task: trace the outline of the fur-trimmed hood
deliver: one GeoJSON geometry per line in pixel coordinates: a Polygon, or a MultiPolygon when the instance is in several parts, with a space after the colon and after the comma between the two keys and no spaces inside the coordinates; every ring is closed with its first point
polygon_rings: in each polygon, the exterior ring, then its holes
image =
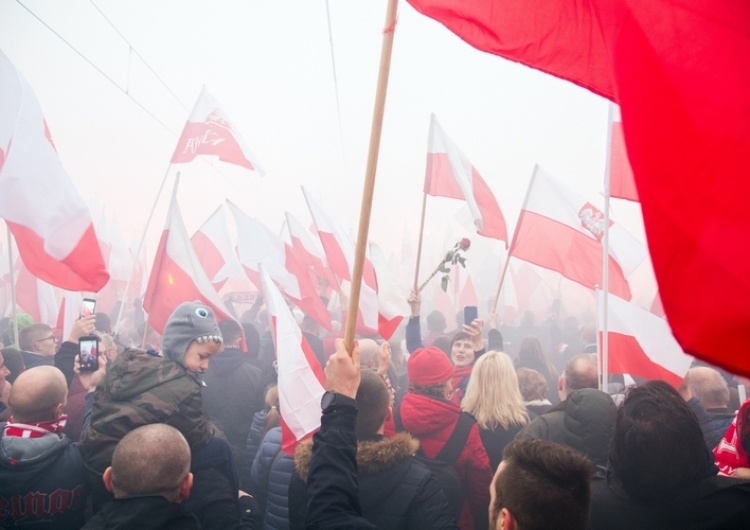
{"type": "MultiPolygon", "coordinates": [[[[375,474],[391,467],[399,461],[413,456],[419,448],[419,441],[406,433],[398,433],[393,438],[381,437],[377,439],[371,439],[358,441],[356,458],[358,472],[364,474],[375,474]]],[[[312,456],[312,440],[306,440],[297,447],[295,454],[295,468],[298,475],[305,481],[307,480],[312,456]]]]}

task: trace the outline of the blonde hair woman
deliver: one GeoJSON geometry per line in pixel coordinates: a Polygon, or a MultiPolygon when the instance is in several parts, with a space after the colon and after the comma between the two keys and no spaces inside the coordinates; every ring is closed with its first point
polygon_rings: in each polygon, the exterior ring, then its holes
{"type": "Polygon", "coordinates": [[[511,358],[503,352],[490,351],[479,358],[475,363],[462,405],[463,410],[474,416],[480,428],[480,436],[489,458],[492,469],[496,469],[502,459],[503,449],[529,421],[529,416],[519,389],[518,378],[511,358]]]}

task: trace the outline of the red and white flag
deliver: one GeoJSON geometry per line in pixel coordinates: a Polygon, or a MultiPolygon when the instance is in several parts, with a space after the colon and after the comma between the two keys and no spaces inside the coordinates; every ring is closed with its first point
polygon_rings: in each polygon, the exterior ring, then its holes
{"type": "MultiPolygon", "coordinates": [[[[344,293],[348,296],[351,285],[351,281],[355,258],[355,245],[351,238],[340,227],[322,208],[307,190],[303,186],[302,190],[312,217],[315,224],[330,267],[339,280],[344,293]]],[[[378,311],[377,282],[371,263],[366,258],[363,272],[357,320],[357,332],[365,334],[378,332],[380,317],[378,311]]]]}
{"type": "Polygon", "coordinates": [[[0,217],[4,218],[16,241],[21,259],[35,276],[50,284],[71,290],[98,291],[107,283],[109,276],[96,235],[89,209],[63,168],[54,146],[38,100],[29,85],[4,54],[0,51],[0,191],[0,217]]]}
{"type": "Polygon", "coordinates": [[[55,328],[57,320],[58,305],[53,287],[47,283],[35,277],[23,263],[20,259],[16,261],[15,269],[16,281],[15,289],[17,305],[32,317],[35,323],[43,323],[55,328]]]}
{"type": "MultiPolygon", "coordinates": [[[[691,365],[693,358],[685,353],[675,339],[667,321],[640,307],[611,294],[607,300],[608,356],[608,373],[624,373],[648,379],[662,379],[676,387],[680,385],[691,365]]],[[[602,336],[603,323],[604,291],[598,291],[597,300],[599,309],[598,322],[598,330],[602,336]]]]}
{"type": "Polygon", "coordinates": [[[610,143],[609,182],[605,184],[605,190],[609,189],[609,196],[628,200],[638,202],[638,195],[632,168],[628,159],[621,119],[619,109],[614,103],[610,103],[612,118],[609,124],[610,128],[610,143]]]}
{"type": "Polygon", "coordinates": [[[165,229],[162,234],[142,305],[149,315],[149,323],[158,333],[162,333],[170,315],[180,303],[198,300],[212,308],[218,321],[226,319],[233,319],[202,267],[191,244],[175,198],[173,198],[168,215],[165,229]]]}
{"type": "MultiPolygon", "coordinates": [[[[567,278],[591,289],[603,285],[602,280],[604,217],[599,209],[558,180],[537,166],[531,180],[525,204],[521,212],[509,254],[515,257],[558,272],[567,278]]],[[[609,291],[623,298],[630,299],[631,295],[626,277],[647,257],[647,249],[620,225],[610,220],[609,233],[610,262],[609,267],[609,291]]]]}
{"type": "Polygon", "coordinates": [[[332,330],[330,315],[310,277],[308,270],[297,257],[290,245],[286,244],[260,221],[247,215],[229,201],[229,208],[236,222],[238,236],[237,253],[239,260],[251,281],[259,287],[261,282],[259,274],[261,265],[285,295],[295,303],[303,312],[328,330],[332,330]]]}
{"type": "Polygon", "coordinates": [[[320,402],[325,389],[325,378],[315,355],[305,338],[281,294],[262,264],[260,270],[261,286],[265,296],[270,328],[275,342],[278,371],[278,382],[282,435],[282,447],[288,454],[292,454],[297,444],[314,433],[320,426],[320,402]]]}
{"type": "Polygon", "coordinates": [[[193,247],[207,275],[217,291],[220,291],[228,279],[238,279],[244,277],[244,273],[238,261],[229,233],[223,205],[220,205],[207,220],[194,234],[191,239],[193,247]]]}
{"type": "Polygon", "coordinates": [[[171,163],[182,163],[191,162],[197,155],[205,155],[216,156],[222,161],[238,165],[257,172],[263,176],[264,171],[230,120],[204,86],[179,139],[171,163]]]}
{"type": "Polygon", "coordinates": [[[479,234],[506,242],[507,247],[507,230],[505,221],[499,206],[490,188],[474,167],[443,130],[433,113],[430,124],[424,193],[431,195],[465,200],[467,204],[479,234]]]}
{"type": "Polygon", "coordinates": [[[468,270],[462,269],[455,267],[457,273],[459,289],[458,306],[462,308],[469,306],[479,306],[479,300],[470,274],[468,270]]]}
{"type": "Polygon", "coordinates": [[[289,232],[293,248],[300,260],[320,278],[324,278],[331,288],[337,288],[337,282],[327,262],[324,250],[318,237],[314,235],[308,230],[295,218],[288,212],[286,212],[287,227],[289,232]]]}
{"type": "Polygon", "coordinates": [[[370,242],[370,254],[373,271],[377,280],[377,293],[379,318],[378,327],[380,335],[386,339],[390,338],[402,322],[406,315],[410,315],[410,309],[404,295],[405,289],[399,286],[395,278],[394,271],[389,266],[384,254],[377,244],[370,242]]]}

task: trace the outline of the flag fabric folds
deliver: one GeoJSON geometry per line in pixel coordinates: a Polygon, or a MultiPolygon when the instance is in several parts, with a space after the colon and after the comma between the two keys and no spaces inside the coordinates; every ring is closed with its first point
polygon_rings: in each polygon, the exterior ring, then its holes
{"type": "Polygon", "coordinates": [[[15,268],[16,280],[15,288],[17,305],[32,317],[35,323],[43,323],[54,327],[57,321],[58,305],[53,287],[49,284],[35,277],[21,261],[17,259],[15,268]]]}
{"type": "MultiPolygon", "coordinates": [[[[615,117],[610,122],[610,156],[609,166],[610,170],[608,188],[605,186],[605,190],[609,189],[609,196],[628,200],[638,202],[638,196],[633,173],[628,157],[625,143],[621,119],[618,110],[615,117]]],[[[609,103],[613,107],[616,105],[609,103]]]]}
{"type": "Polygon", "coordinates": [[[20,257],[33,275],[50,284],[71,290],[98,291],[107,283],[109,276],[97,238],[89,209],[62,166],[38,101],[31,88],[5,55],[0,51],[0,217],[4,218],[15,238],[20,257]]]}
{"type": "Polygon", "coordinates": [[[507,248],[507,230],[505,221],[494,194],[479,173],[442,129],[434,114],[431,114],[424,193],[431,195],[465,200],[467,204],[479,234],[506,242],[507,248]]]}
{"type": "MultiPolygon", "coordinates": [[[[648,379],[662,379],[676,387],[680,385],[691,365],[693,358],[683,352],[673,335],[667,321],[640,307],[611,294],[607,300],[608,373],[624,373],[648,379]]],[[[598,330],[603,337],[603,291],[597,292],[599,312],[598,321],[598,330]]]]}
{"type": "Polygon", "coordinates": [[[194,234],[191,238],[191,243],[206,273],[217,291],[220,291],[228,279],[245,277],[236,255],[235,250],[230,237],[223,205],[220,205],[194,234]]]}
{"type": "Polygon", "coordinates": [[[259,275],[267,306],[270,327],[275,343],[278,371],[278,385],[282,433],[282,448],[289,454],[293,454],[296,445],[319,428],[321,415],[320,403],[324,391],[325,379],[319,364],[312,349],[307,342],[282,296],[262,264],[259,275]]]}
{"type": "Polygon", "coordinates": [[[425,15],[435,18],[471,45],[571,81],[620,104],[625,142],[637,185],[648,241],[663,304],[675,336],[686,351],[734,372],[750,375],[750,357],[743,354],[750,349],[750,281],[747,270],[750,259],[750,210],[746,205],[750,182],[745,176],[750,165],[750,132],[748,128],[750,81],[750,3],[734,0],[660,0],[646,3],[633,0],[596,0],[571,6],[569,2],[533,0],[465,0],[409,0],[410,4],[425,15]]]}
{"type": "Polygon", "coordinates": [[[217,156],[220,160],[253,170],[263,175],[264,171],[228,117],[204,86],[179,139],[172,158],[171,163],[184,163],[192,161],[197,155],[208,155],[217,156]]]}
{"type": "MultiPolygon", "coordinates": [[[[602,278],[604,219],[602,212],[560,181],[537,166],[531,180],[525,204],[521,212],[509,253],[513,257],[556,271],[569,279],[592,289],[603,285],[602,278]]],[[[647,256],[646,248],[617,223],[610,221],[609,234],[610,259],[609,268],[609,291],[623,298],[630,299],[631,295],[626,276],[631,273],[647,256]]]]}
{"type": "Polygon", "coordinates": [[[162,234],[142,305],[149,315],[149,323],[158,333],[162,333],[170,315],[180,303],[198,300],[212,308],[218,321],[226,319],[234,319],[212,285],[193,249],[183,222],[177,202],[173,199],[169,210],[166,227],[162,234]]]}
{"type": "Polygon", "coordinates": [[[286,216],[287,226],[291,240],[293,249],[301,261],[320,278],[324,278],[330,287],[335,289],[337,282],[327,262],[324,249],[321,245],[319,238],[315,236],[308,230],[293,216],[287,211],[286,216]]]}

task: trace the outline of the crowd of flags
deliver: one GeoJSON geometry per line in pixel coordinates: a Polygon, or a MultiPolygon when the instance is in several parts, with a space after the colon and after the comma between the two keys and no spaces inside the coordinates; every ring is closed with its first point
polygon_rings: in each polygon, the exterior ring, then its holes
{"type": "MultiPolygon", "coordinates": [[[[529,263],[552,271],[597,293],[600,329],[606,329],[610,371],[679,383],[693,360],[684,350],[741,373],[750,374],[750,361],[735,352],[750,344],[745,266],[749,223],[739,223],[750,214],[712,186],[704,198],[696,185],[709,178],[735,187],[750,155],[750,135],[723,111],[730,105],[750,111],[746,93],[742,102],[725,88],[734,79],[739,87],[750,88],[747,73],[728,73],[730,60],[704,66],[673,64],[683,53],[673,46],[648,47],[648,32],[637,32],[660,8],[626,2],[593,2],[580,13],[539,2],[501,1],[513,16],[482,1],[408,0],[416,9],[440,21],[473,46],[563,77],[620,103],[623,112],[610,120],[608,196],[641,202],[660,292],[649,311],[632,303],[628,277],[649,255],[646,247],[586,198],[540,167],[535,168],[514,234],[509,241],[504,215],[488,184],[432,115],[430,120],[424,194],[465,201],[480,236],[503,242],[512,263],[510,287],[538,282],[529,263]],[[718,89],[727,102],[688,87],[692,67],[706,74],[705,86],[718,89]],[[608,260],[608,293],[601,291],[604,257],[608,260]],[[723,131],[704,119],[710,111],[717,111],[723,131]],[[644,77],[631,75],[635,66],[647,69],[650,79],[639,86],[644,77]],[[544,46],[527,46],[544,34],[544,46]],[[706,311],[696,310],[695,298],[704,301],[706,311]],[[585,53],[559,54],[573,46],[585,53]],[[730,243],[738,255],[728,256],[725,246],[730,243]],[[686,192],[697,195],[685,205],[686,192]]],[[[319,426],[319,399],[324,387],[323,373],[288,307],[289,302],[328,331],[332,329],[331,315],[320,295],[322,286],[330,293],[349,297],[356,243],[308,189],[302,189],[313,223],[310,228],[286,212],[286,239],[229,201],[219,207],[191,238],[187,232],[176,199],[176,184],[158,249],[146,283],[146,265],[129,250],[115,228],[104,239],[95,229],[91,214],[60,163],[39,103],[30,87],[5,55],[0,52],[0,214],[12,233],[20,258],[14,266],[18,304],[39,321],[69,328],[82,292],[100,292],[103,298],[132,300],[145,285],[143,304],[151,326],[161,333],[171,312],[181,301],[198,299],[211,306],[219,319],[234,318],[218,293],[229,280],[248,279],[263,293],[278,354],[279,382],[285,449],[307,436],[319,426]],[[53,285],[64,290],[62,307],[56,304],[53,285]],[[229,220],[236,226],[236,242],[229,239],[229,220]]],[[[170,162],[181,165],[207,155],[263,175],[263,169],[226,114],[204,87],[177,143],[170,162]]],[[[341,318],[356,318],[358,334],[377,333],[389,339],[409,312],[403,288],[382,250],[371,242],[367,250],[357,314],[341,318]]],[[[703,6],[691,12],[671,6],[681,25],[701,29],[700,48],[749,52],[748,37],[732,32],[730,3],[721,1],[709,24],[703,6]]],[[[479,305],[471,274],[456,267],[453,298],[463,305],[479,305]]],[[[667,24],[653,31],[670,42],[687,29],[667,24]]],[[[437,289],[434,304],[449,315],[450,296],[437,289]]],[[[524,288],[511,287],[520,309],[524,288]]]]}

